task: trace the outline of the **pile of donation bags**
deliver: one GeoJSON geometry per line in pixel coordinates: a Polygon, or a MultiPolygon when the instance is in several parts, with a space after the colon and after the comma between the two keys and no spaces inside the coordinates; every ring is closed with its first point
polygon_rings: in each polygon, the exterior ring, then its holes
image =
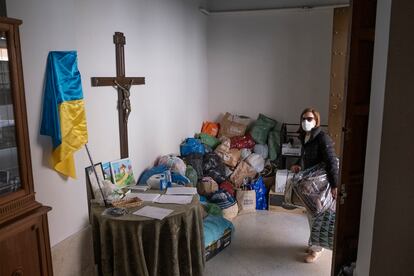
{"type": "Polygon", "coordinates": [[[275,162],[279,155],[280,145],[280,134],[282,127],[281,123],[262,114],[258,116],[257,120],[253,120],[248,117],[225,113],[220,122],[203,122],[200,133],[185,139],[180,145],[180,155],[168,154],[157,159],[153,167],[143,172],[138,181],[139,185],[146,184],[156,189],[163,189],[172,185],[180,185],[197,187],[198,193],[205,198],[208,204],[215,204],[221,211],[222,216],[231,220],[241,211],[247,211],[264,210],[268,208],[267,190],[262,177],[275,172],[275,162]]]}

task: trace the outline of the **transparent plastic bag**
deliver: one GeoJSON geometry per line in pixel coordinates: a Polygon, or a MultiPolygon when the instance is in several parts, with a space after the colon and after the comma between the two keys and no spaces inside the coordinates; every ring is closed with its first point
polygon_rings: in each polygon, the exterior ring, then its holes
{"type": "Polygon", "coordinates": [[[334,211],[335,207],[335,201],[332,196],[331,191],[330,185],[327,178],[327,174],[325,169],[325,165],[322,163],[305,170],[298,173],[292,178],[293,188],[296,193],[301,199],[310,213],[315,217],[326,211],[330,209],[334,211]]]}

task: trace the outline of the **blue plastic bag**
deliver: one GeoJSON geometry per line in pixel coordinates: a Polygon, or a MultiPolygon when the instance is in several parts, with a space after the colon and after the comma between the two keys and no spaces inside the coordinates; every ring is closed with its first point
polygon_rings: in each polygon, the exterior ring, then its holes
{"type": "Polygon", "coordinates": [[[180,150],[181,156],[186,156],[192,153],[198,153],[203,154],[205,153],[205,149],[204,146],[199,139],[191,138],[187,138],[180,146],[180,150]]]}
{"type": "Polygon", "coordinates": [[[256,209],[259,210],[264,210],[268,209],[267,190],[262,177],[260,177],[255,181],[253,182],[249,185],[251,189],[256,191],[256,209]]]}
{"type": "Polygon", "coordinates": [[[137,185],[141,185],[146,184],[148,179],[153,175],[163,173],[168,170],[168,167],[164,165],[159,165],[146,170],[142,173],[138,180],[137,185]]]}

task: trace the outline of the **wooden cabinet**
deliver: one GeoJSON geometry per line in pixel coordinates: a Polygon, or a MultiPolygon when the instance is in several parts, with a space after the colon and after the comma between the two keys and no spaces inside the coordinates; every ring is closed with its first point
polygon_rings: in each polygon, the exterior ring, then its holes
{"type": "Polygon", "coordinates": [[[52,270],[47,217],[47,212],[52,209],[44,206],[35,200],[32,172],[25,100],[19,34],[19,26],[22,22],[20,20],[0,17],[0,276],[18,276],[22,275],[39,276],[52,275],[52,270]]]}

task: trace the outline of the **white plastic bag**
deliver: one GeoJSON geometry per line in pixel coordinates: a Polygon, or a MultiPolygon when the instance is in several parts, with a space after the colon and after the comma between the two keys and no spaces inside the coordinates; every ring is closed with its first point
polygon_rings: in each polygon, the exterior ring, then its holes
{"type": "Polygon", "coordinates": [[[259,173],[263,171],[265,163],[265,161],[261,155],[254,153],[253,153],[246,158],[246,162],[250,165],[259,173]]]}

